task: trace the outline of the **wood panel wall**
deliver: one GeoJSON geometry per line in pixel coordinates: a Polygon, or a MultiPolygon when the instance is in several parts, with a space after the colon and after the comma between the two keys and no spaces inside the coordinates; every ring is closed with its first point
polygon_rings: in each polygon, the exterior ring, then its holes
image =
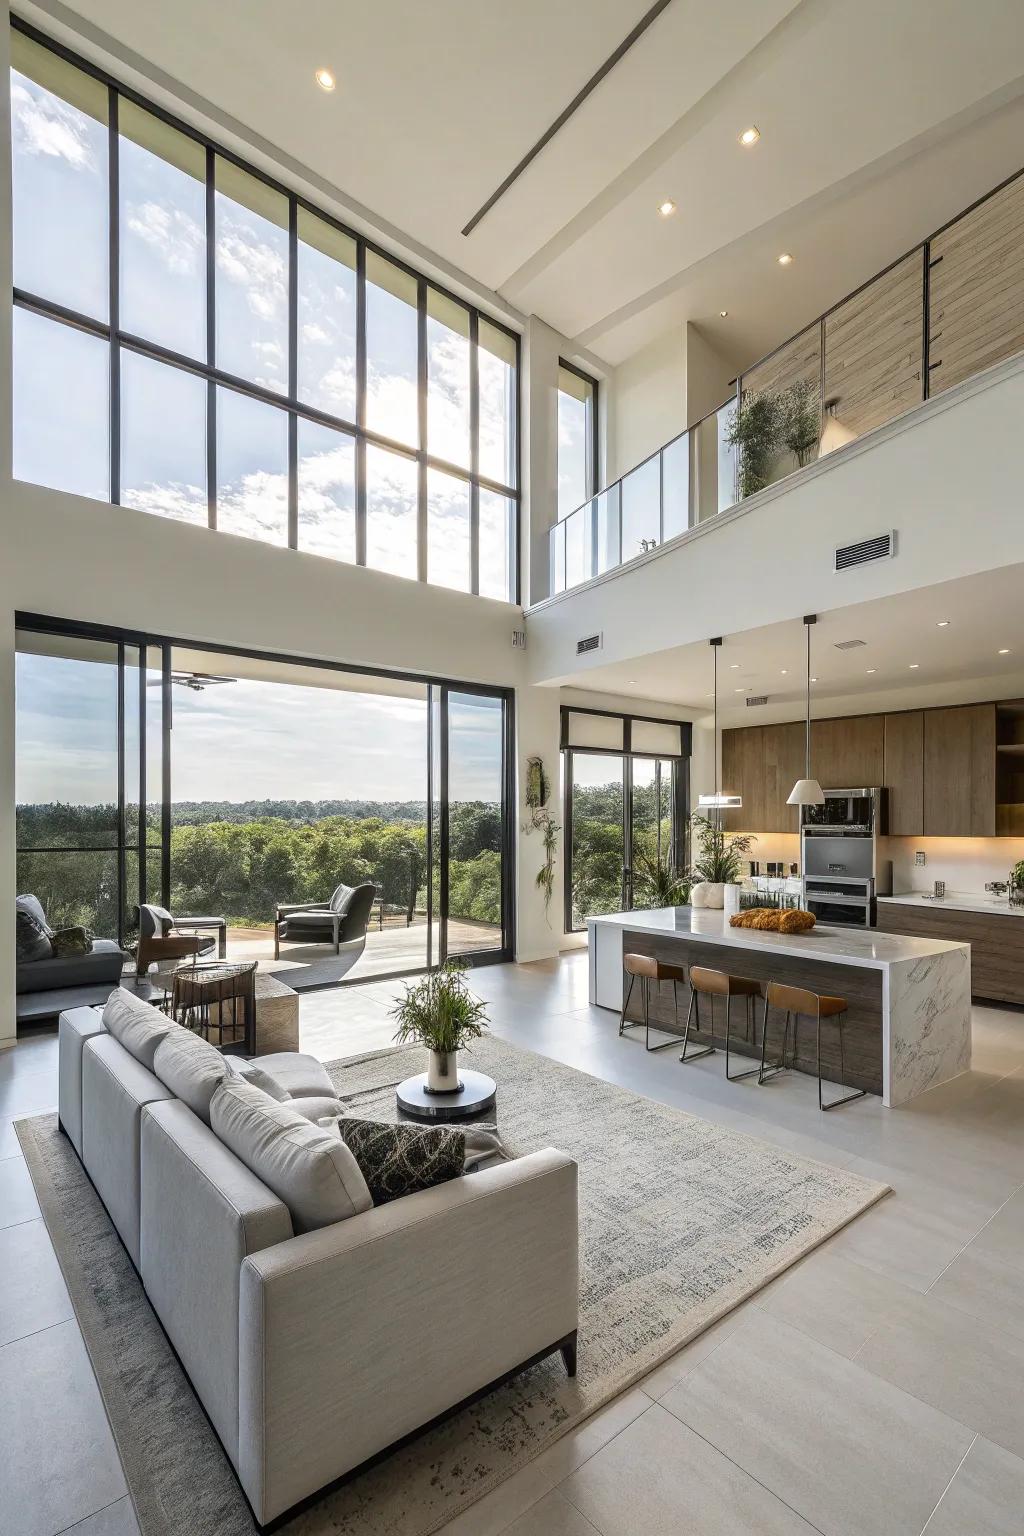
{"type": "Polygon", "coordinates": [[[1020,177],[930,241],[930,393],[937,394],[977,372],[1024,349],[1024,176],[1020,177]]]}
{"type": "Polygon", "coordinates": [[[789,388],[799,379],[807,379],[817,387],[820,380],[821,354],[821,327],[817,323],[786,343],[768,358],[743,375],[740,382],[743,394],[768,390],[783,391],[789,388]]]}
{"type": "Polygon", "coordinates": [[[836,419],[857,436],[878,426],[922,401],[924,256],[919,249],[827,316],[825,322],[824,398],[838,397],[836,419]]]}

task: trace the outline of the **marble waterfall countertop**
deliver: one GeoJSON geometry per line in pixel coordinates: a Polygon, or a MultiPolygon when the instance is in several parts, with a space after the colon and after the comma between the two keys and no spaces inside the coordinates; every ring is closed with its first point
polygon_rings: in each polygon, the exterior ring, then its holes
{"type": "Polygon", "coordinates": [[[877,897],[879,902],[920,907],[922,909],[950,910],[1020,918],[1024,916],[1024,906],[1010,907],[1006,896],[998,897],[990,893],[947,892],[944,897],[938,898],[929,893],[921,892],[908,892],[896,895],[877,897]]]}
{"type": "Polygon", "coordinates": [[[671,934],[748,950],[774,951],[812,960],[884,970],[896,964],[969,948],[967,944],[882,933],[867,928],[851,928],[818,924],[806,934],[786,934],[729,926],[729,919],[722,910],[684,907],[612,914],[588,919],[588,924],[616,925],[632,931],[671,934]]]}
{"type": "MultiPolygon", "coordinates": [[[[808,933],[789,935],[730,926],[724,911],[684,907],[602,915],[588,919],[590,958],[590,1002],[617,1010],[622,1007],[624,938],[627,933],[645,933],[680,940],[682,960],[687,940],[760,955],[783,955],[829,965],[863,967],[881,972],[882,1102],[887,1108],[905,1103],[921,1093],[968,1070],[971,1063],[971,997],[970,944],[882,933],[872,930],[818,925],[808,933]]],[[[829,985],[826,969],[821,990],[829,985]]]]}

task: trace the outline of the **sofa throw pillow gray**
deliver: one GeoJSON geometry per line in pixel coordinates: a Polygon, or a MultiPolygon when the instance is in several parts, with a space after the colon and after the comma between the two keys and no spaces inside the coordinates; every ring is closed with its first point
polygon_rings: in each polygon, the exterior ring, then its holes
{"type": "Polygon", "coordinates": [[[338,1134],[351,1151],[365,1179],[375,1207],[463,1175],[465,1160],[465,1136],[463,1131],[448,1127],[424,1127],[341,1117],[338,1121],[338,1134]]]}
{"type": "Polygon", "coordinates": [[[19,905],[16,910],[16,963],[20,965],[53,958],[53,946],[48,934],[33,914],[19,905]]]}
{"type": "Polygon", "coordinates": [[[52,931],[49,924],[44,910],[38,898],[32,894],[24,893],[16,897],[16,910],[28,912],[36,921],[46,935],[50,936],[52,931]]]}
{"type": "Polygon", "coordinates": [[[291,1097],[289,1091],[277,1082],[275,1078],[255,1062],[232,1055],[223,1057],[229,1074],[243,1078],[266,1093],[277,1102],[287,1102],[291,1097]]]}
{"type": "Polygon", "coordinates": [[[54,955],[59,958],[88,955],[93,949],[94,937],[91,931],[83,926],[77,925],[69,927],[53,930],[51,939],[54,955]]]}

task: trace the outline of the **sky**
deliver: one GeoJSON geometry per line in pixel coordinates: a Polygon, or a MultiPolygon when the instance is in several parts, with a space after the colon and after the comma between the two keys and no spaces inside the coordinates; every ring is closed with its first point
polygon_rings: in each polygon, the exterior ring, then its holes
{"type": "MultiPolygon", "coordinates": [[[[12,75],[15,285],[99,319],[108,319],[107,125],[16,71],[12,75]]],[[[119,158],[121,324],[124,329],[190,356],[205,357],[205,188],[190,170],[197,153],[193,142],[125,108],[119,158]],[[167,159],[138,143],[157,134],[167,159]]],[[[103,499],[110,498],[107,342],[23,310],[15,311],[15,475],[22,479],[103,499]]],[[[285,198],[219,161],[216,200],[216,354],[219,367],[276,391],[287,388],[288,234],[285,198]]],[[[139,510],[206,525],[206,381],[127,352],[123,354],[121,502],[139,510]]],[[[345,238],[306,215],[298,262],[300,395],[311,405],[351,420],[355,413],[355,279],[345,238]]],[[[218,388],[217,419],[218,528],[283,544],[287,542],[287,416],[273,406],[218,388]]],[[[402,286],[398,270],[383,262],[367,281],[367,423],[391,439],[413,445],[418,431],[416,309],[390,289],[402,286]]],[[[299,433],[299,548],[331,558],[355,560],[354,456],[351,438],[304,422],[299,433]]],[[[400,575],[417,576],[415,463],[376,448],[368,455],[368,563],[400,575]]],[[[433,454],[469,468],[469,340],[437,316],[427,316],[428,446],[433,454]]],[[[428,579],[468,591],[470,579],[469,494],[463,481],[433,470],[428,477],[428,579]]],[[[480,472],[505,483],[511,479],[512,370],[484,346],[480,347],[480,472]]],[[[507,533],[511,505],[504,496],[481,492],[480,592],[507,598],[510,580],[507,533]]]]}
{"type": "MultiPolygon", "coordinates": [[[[426,799],[427,702],[377,694],[281,685],[244,679],[194,692],[179,686],[173,687],[172,800],[328,799],[421,800],[426,799]]],[[[117,800],[116,732],[117,684],[115,664],[41,656],[22,651],[17,656],[16,732],[17,742],[16,798],[18,803],[106,804],[117,800]]],[[[494,700],[451,696],[451,797],[501,801],[501,712],[494,700]]]]}

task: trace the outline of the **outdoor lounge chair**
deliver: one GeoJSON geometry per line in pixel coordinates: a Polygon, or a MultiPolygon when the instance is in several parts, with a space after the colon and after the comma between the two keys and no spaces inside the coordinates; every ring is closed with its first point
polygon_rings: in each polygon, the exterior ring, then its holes
{"type": "Polygon", "coordinates": [[[370,915],[377,894],[375,885],[369,883],[354,887],[339,884],[328,902],[275,906],[275,960],[280,958],[281,940],[306,944],[331,943],[337,955],[343,945],[357,947],[360,954],[364,944],[370,915]]]}

